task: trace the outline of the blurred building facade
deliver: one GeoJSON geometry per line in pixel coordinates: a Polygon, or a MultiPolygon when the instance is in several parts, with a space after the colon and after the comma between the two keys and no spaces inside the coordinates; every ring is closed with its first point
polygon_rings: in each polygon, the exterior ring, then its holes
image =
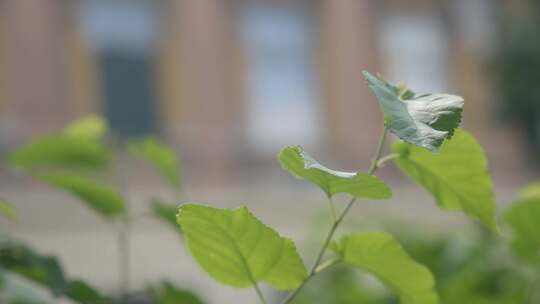
{"type": "Polygon", "coordinates": [[[522,138],[517,131],[497,124],[494,118],[494,92],[485,67],[496,43],[496,15],[501,6],[518,6],[520,1],[464,0],[449,1],[345,0],[292,1],[278,0],[163,0],[159,1],[141,0],[0,0],[0,149],[5,150],[31,136],[58,129],[70,120],[88,113],[103,113],[117,134],[129,136],[157,133],[179,148],[188,164],[201,179],[227,180],[252,166],[269,164],[283,145],[298,144],[341,162],[339,166],[360,167],[368,162],[381,129],[382,116],[361,75],[363,69],[382,73],[392,80],[407,80],[407,84],[420,91],[434,92],[441,91],[463,95],[466,101],[465,124],[484,144],[496,172],[519,174],[525,162],[521,157],[522,138]]]}

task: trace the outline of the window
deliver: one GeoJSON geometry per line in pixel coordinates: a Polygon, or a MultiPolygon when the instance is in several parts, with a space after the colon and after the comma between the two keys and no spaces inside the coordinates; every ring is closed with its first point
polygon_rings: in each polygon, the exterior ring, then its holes
{"type": "Polygon", "coordinates": [[[122,136],[138,136],[155,131],[156,125],[156,94],[154,80],[154,43],[157,36],[156,30],[157,14],[156,3],[152,1],[134,0],[81,0],[81,13],[82,27],[87,40],[97,55],[97,61],[100,68],[102,95],[104,99],[104,111],[112,129],[122,136]]]}
{"type": "Polygon", "coordinates": [[[310,15],[306,7],[289,3],[249,2],[243,7],[241,22],[241,30],[247,65],[247,111],[246,115],[248,138],[250,143],[258,154],[273,154],[286,144],[297,143],[308,146],[317,144],[320,125],[318,101],[312,63],[312,27],[310,15]]]}
{"type": "Polygon", "coordinates": [[[423,13],[400,14],[396,13],[384,16],[383,20],[381,38],[381,48],[384,61],[385,74],[393,81],[407,79],[407,85],[421,92],[445,92],[448,88],[448,44],[445,24],[433,14],[423,13]]]}

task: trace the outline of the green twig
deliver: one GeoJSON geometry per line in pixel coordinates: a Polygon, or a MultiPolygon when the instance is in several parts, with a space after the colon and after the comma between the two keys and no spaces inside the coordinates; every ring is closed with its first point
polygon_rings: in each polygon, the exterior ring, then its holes
{"type": "Polygon", "coordinates": [[[377,167],[381,168],[383,164],[389,161],[399,157],[400,155],[397,153],[393,153],[391,154],[390,154],[380,158],[378,162],[377,167]]]}
{"type": "Polygon", "coordinates": [[[120,292],[121,296],[123,297],[128,295],[130,287],[130,250],[129,245],[130,223],[130,219],[126,217],[126,218],[120,220],[117,235],[118,261],[119,284],[120,292]]]}
{"type": "Polygon", "coordinates": [[[266,304],[267,303],[258,284],[256,283],[254,283],[254,288],[256,291],[257,295],[259,299],[262,304],[266,304]]]}
{"type": "MultiPolygon", "coordinates": [[[[352,198],[336,220],[333,223],[328,234],[327,235],[312,267],[307,276],[298,287],[289,294],[282,302],[282,304],[288,304],[294,299],[312,277],[321,271],[337,263],[338,262],[326,263],[321,263],[324,255],[338,227],[345,217],[353,205],[357,198],[352,198]]],[[[381,136],[373,159],[367,174],[373,175],[379,167],[379,162],[383,151],[384,145],[388,131],[385,127],[381,136]]]]}
{"type": "Polygon", "coordinates": [[[328,202],[331,213],[332,223],[335,223],[337,219],[337,215],[334,203],[332,198],[329,195],[328,202]]]}

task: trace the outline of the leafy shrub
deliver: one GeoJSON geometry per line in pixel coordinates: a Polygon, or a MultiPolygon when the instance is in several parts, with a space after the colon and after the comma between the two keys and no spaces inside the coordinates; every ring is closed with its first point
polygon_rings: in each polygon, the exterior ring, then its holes
{"type": "MultiPolygon", "coordinates": [[[[280,303],[367,303],[376,304],[403,303],[407,304],[456,303],[538,303],[540,296],[540,184],[526,186],[511,207],[504,212],[502,230],[497,223],[492,183],[483,150],[471,134],[459,128],[463,103],[462,97],[446,94],[418,94],[365,72],[368,85],[377,98],[384,117],[383,131],[372,162],[366,172],[342,172],[325,167],[298,146],[285,147],[277,156],[281,166],[295,177],[309,182],[320,189],[326,198],[331,224],[311,267],[306,268],[294,242],[263,223],[245,206],[233,210],[192,203],[172,204],[159,196],[152,199],[148,209],[156,218],[179,232],[196,261],[216,281],[238,288],[253,287],[262,304],[268,302],[258,284],[265,283],[286,294],[280,303]],[[337,241],[334,236],[350,209],[362,199],[385,200],[393,196],[391,188],[374,174],[391,160],[410,179],[433,195],[435,203],[442,209],[462,212],[474,220],[476,229],[466,235],[430,238],[415,230],[411,231],[400,225],[393,233],[376,231],[347,233],[337,241]],[[351,198],[348,204],[340,208],[333,201],[335,194],[348,194],[351,198]],[[399,139],[384,156],[388,133],[393,133],[399,139]]],[[[7,159],[10,166],[73,196],[112,225],[124,261],[128,253],[129,227],[136,218],[119,186],[104,180],[118,168],[114,153],[121,148],[148,162],[171,188],[176,201],[184,197],[179,162],[173,150],[152,137],[111,146],[106,124],[98,117],[87,117],[73,123],[60,132],[40,137],[14,151],[7,159]]],[[[129,299],[129,264],[119,267],[121,292],[113,296],[103,294],[82,280],[66,277],[57,258],[42,255],[15,240],[3,236],[0,245],[0,303],[53,303],[60,297],[76,303],[91,304],[123,303],[129,299]]],[[[192,292],[163,281],[149,285],[144,298],[150,303],[198,304],[204,302],[192,292]]],[[[14,220],[17,215],[12,204],[0,198],[0,215],[14,220]]]]}
{"type": "Polygon", "coordinates": [[[320,273],[339,264],[365,271],[373,275],[395,292],[401,303],[410,304],[439,303],[439,296],[435,287],[434,276],[428,268],[414,260],[391,234],[384,232],[358,232],[347,234],[338,241],[333,239],[336,231],[352,206],[360,199],[389,199],[392,195],[391,188],[373,174],[386,162],[393,160],[404,173],[434,196],[437,203],[442,209],[459,210],[479,221],[492,231],[497,232],[492,184],[483,150],[471,134],[456,128],[460,125],[464,99],[458,96],[447,94],[417,94],[403,87],[390,84],[381,77],[364,72],[368,85],[377,98],[384,117],[383,131],[371,165],[366,172],[342,172],[325,167],[298,146],[283,148],[278,157],[282,167],[296,177],[308,181],[322,190],[328,201],[332,223],[312,266],[307,270],[292,241],[279,235],[276,231],[263,224],[245,206],[235,210],[221,209],[190,203],[181,206],[178,215],[178,222],[184,231],[186,243],[195,259],[208,274],[217,281],[235,287],[253,287],[262,303],[266,303],[266,299],[259,287],[259,283],[266,283],[278,290],[292,290],[281,303],[291,303],[311,279],[320,273]],[[338,213],[332,198],[337,193],[345,193],[351,196],[350,202],[338,213]],[[403,141],[394,144],[391,154],[383,156],[385,142],[389,131],[403,141]]]}

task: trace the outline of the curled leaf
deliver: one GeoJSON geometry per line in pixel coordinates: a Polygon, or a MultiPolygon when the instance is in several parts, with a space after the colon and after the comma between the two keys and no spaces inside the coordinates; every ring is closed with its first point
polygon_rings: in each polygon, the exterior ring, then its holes
{"type": "Polygon", "coordinates": [[[459,126],[464,103],[462,97],[448,94],[427,94],[419,96],[415,96],[411,91],[405,91],[390,84],[381,78],[376,77],[364,70],[364,75],[370,88],[376,96],[379,102],[380,107],[384,115],[385,124],[388,129],[397,136],[406,142],[426,148],[436,152],[445,139],[452,137],[455,128],[459,126]]]}
{"type": "Polygon", "coordinates": [[[330,169],[322,165],[309,155],[299,146],[287,147],[282,150],[278,157],[282,167],[298,178],[306,180],[317,186],[323,190],[329,198],[338,193],[347,193],[357,198],[384,199],[390,198],[392,194],[390,188],[381,180],[375,176],[360,172],[356,173],[338,171],[330,169]]]}

